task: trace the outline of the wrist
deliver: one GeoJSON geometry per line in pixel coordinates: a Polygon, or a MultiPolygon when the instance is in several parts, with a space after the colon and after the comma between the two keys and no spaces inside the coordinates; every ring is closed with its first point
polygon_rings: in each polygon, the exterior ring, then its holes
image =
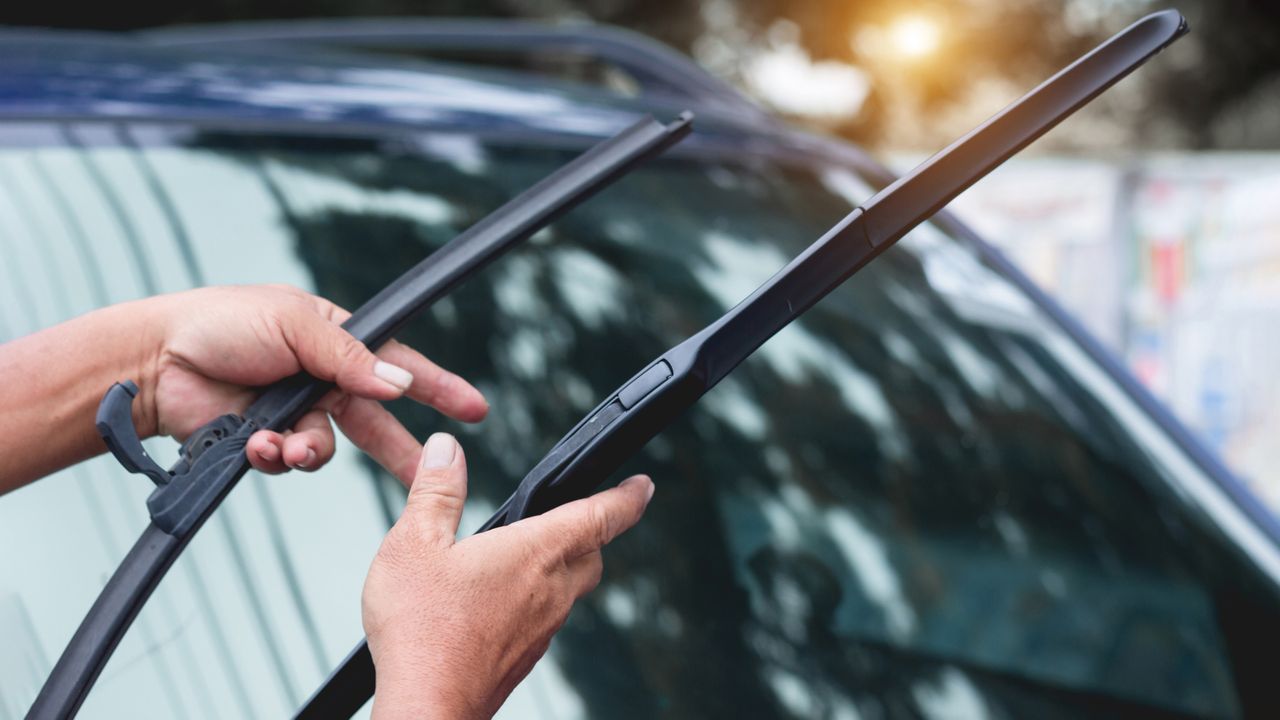
{"type": "Polygon", "coordinates": [[[478,707],[461,682],[452,682],[437,670],[423,666],[408,659],[401,660],[383,655],[375,659],[375,696],[372,716],[374,720],[398,720],[402,718],[464,720],[486,718],[485,712],[478,707]]]}
{"type": "Polygon", "coordinates": [[[389,682],[379,673],[376,678],[376,685],[371,716],[372,720],[481,720],[487,716],[478,712],[463,700],[412,684],[401,684],[389,682]]]}
{"type": "Polygon", "coordinates": [[[161,365],[165,354],[167,330],[163,309],[166,299],[161,295],[106,308],[99,312],[112,314],[104,326],[119,334],[114,344],[121,349],[114,361],[115,373],[112,382],[132,380],[140,389],[132,407],[134,424],[141,439],[158,435],[157,388],[161,365]],[[119,338],[128,338],[123,343],[119,338]]]}
{"type": "Polygon", "coordinates": [[[134,422],[142,437],[153,434],[156,426],[154,381],[159,347],[163,347],[163,332],[155,325],[153,310],[142,301],[97,310],[6,344],[0,354],[0,376],[25,379],[0,389],[0,397],[11,410],[0,415],[0,454],[9,464],[0,483],[0,493],[102,452],[106,448],[94,428],[94,419],[100,399],[112,383],[131,378],[140,386],[140,396],[133,405],[134,422]]]}

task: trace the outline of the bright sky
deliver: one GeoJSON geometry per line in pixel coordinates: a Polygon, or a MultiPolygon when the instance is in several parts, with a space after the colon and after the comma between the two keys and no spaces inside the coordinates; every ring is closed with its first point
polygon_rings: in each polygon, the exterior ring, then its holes
{"type": "MultiPolygon", "coordinates": [[[[848,117],[857,114],[868,94],[871,85],[868,75],[858,67],[838,61],[813,61],[794,37],[761,52],[746,65],[745,77],[753,90],[777,108],[787,113],[820,117],[848,117]]],[[[941,44],[943,28],[936,18],[921,12],[901,16],[882,26],[864,28],[854,41],[862,51],[889,62],[913,64],[923,61],[935,52],[941,44]]]]}
{"type": "Polygon", "coordinates": [[[755,91],[780,110],[788,113],[815,116],[837,117],[854,115],[861,107],[870,89],[869,79],[863,71],[851,65],[834,61],[814,62],[799,45],[790,44],[764,51],[750,62],[745,73],[747,81],[755,91]]]}

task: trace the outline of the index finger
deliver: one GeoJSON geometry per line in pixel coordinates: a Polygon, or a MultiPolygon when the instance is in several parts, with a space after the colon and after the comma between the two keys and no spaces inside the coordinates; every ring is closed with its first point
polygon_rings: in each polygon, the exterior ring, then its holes
{"type": "Polygon", "coordinates": [[[486,416],[489,406],[482,393],[460,376],[442,368],[412,348],[392,339],[377,354],[397,366],[408,370],[412,375],[412,381],[405,394],[412,399],[435,408],[447,416],[466,422],[478,422],[486,416]]]}
{"type": "Polygon", "coordinates": [[[527,523],[546,545],[559,551],[566,561],[597,551],[637,523],[644,512],[653,493],[654,485],[648,476],[636,475],[625,480],[615,487],[553,509],[540,516],[520,521],[516,524],[527,523]]]}
{"type": "MultiPolygon", "coordinates": [[[[435,408],[450,417],[466,422],[477,422],[483,419],[488,412],[489,406],[482,393],[463,378],[442,368],[417,351],[393,339],[385,344],[376,354],[396,366],[408,371],[413,378],[405,393],[408,397],[435,408]]],[[[311,296],[317,310],[320,314],[336,324],[344,323],[351,315],[350,311],[322,297],[311,296]]]]}

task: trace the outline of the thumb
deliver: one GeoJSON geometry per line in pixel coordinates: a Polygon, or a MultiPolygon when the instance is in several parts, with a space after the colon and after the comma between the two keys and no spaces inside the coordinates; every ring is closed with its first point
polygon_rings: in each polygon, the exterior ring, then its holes
{"type": "Polygon", "coordinates": [[[567,560],[597,551],[637,523],[643,514],[653,493],[654,485],[648,476],[638,475],[628,478],[617,486],[588,497],[571,502],[553,509],[537,517],[519,521],[536,524],[540,532],[545,533],[549,546],[557,548],[567,560]]]}
{"type": "Polygon", "coordinates": [[[451,545],[455,539],[467,493],[467,476],[465,458],[456,440],[448,433],[435,433],[427,440],[415,478],[410,488],[402,518],[410,520],[427,541],[437,545],[451,545]]]}
{"type": "Polygon", "coordinates": [[[398,399],[410,386],[414,378],[409,371],[381,360],[363,344],[339,325],[308,308],[299,308],[285,316],[282,323],[286,338],[299,363],[306,372],[319,379],[334,382],[343,390],[359,396],[380,400],[398,399]]]}

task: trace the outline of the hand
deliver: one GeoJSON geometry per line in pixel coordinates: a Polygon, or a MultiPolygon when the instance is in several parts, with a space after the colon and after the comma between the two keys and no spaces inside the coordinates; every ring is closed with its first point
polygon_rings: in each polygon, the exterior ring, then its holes
{"type": "Polygon", "coordinates": [[[552,637],[565,621],[574,602],[598,585],[602,571],[601,547],[638,522],[655,488],[646,476],[633,476],[614,488],[521,521],[455,542],[466,493],[466,470],[464,454],[451,436],[439,432],[428,440],[402,516],[383,541],[367,577],[363,594],[363,622],[377,674],[373,714],[376,719],[440,717],[457,718],[490,718],[548,648],[552,637]]]}
{"type": "Polygon", "coordinates": [[[157,313],[163,337],[154,367],[153,390],[143,386],[143,417],[152,421],[151,431],[182,439],[220,414],[243,411],[262,386],[304,370],[316,378],[336,383],[337,387],[300,419],[291,433],[259,432],[252,436],[245,451],[253,467],[272,474],[291,468],[314,471],[333,456],[335,442],[330,416],[354,443],[408,485],[413,479],[421,446],[381,403],[405,395],[460,420],[472,422],[483,419],[489,407],[480,392],[457,376],[438,367],[418,353],[393,340],[374,355],[339,326],[351,313],[323,299],[287,286],[207,288],[146,300],[157,313]]]}

